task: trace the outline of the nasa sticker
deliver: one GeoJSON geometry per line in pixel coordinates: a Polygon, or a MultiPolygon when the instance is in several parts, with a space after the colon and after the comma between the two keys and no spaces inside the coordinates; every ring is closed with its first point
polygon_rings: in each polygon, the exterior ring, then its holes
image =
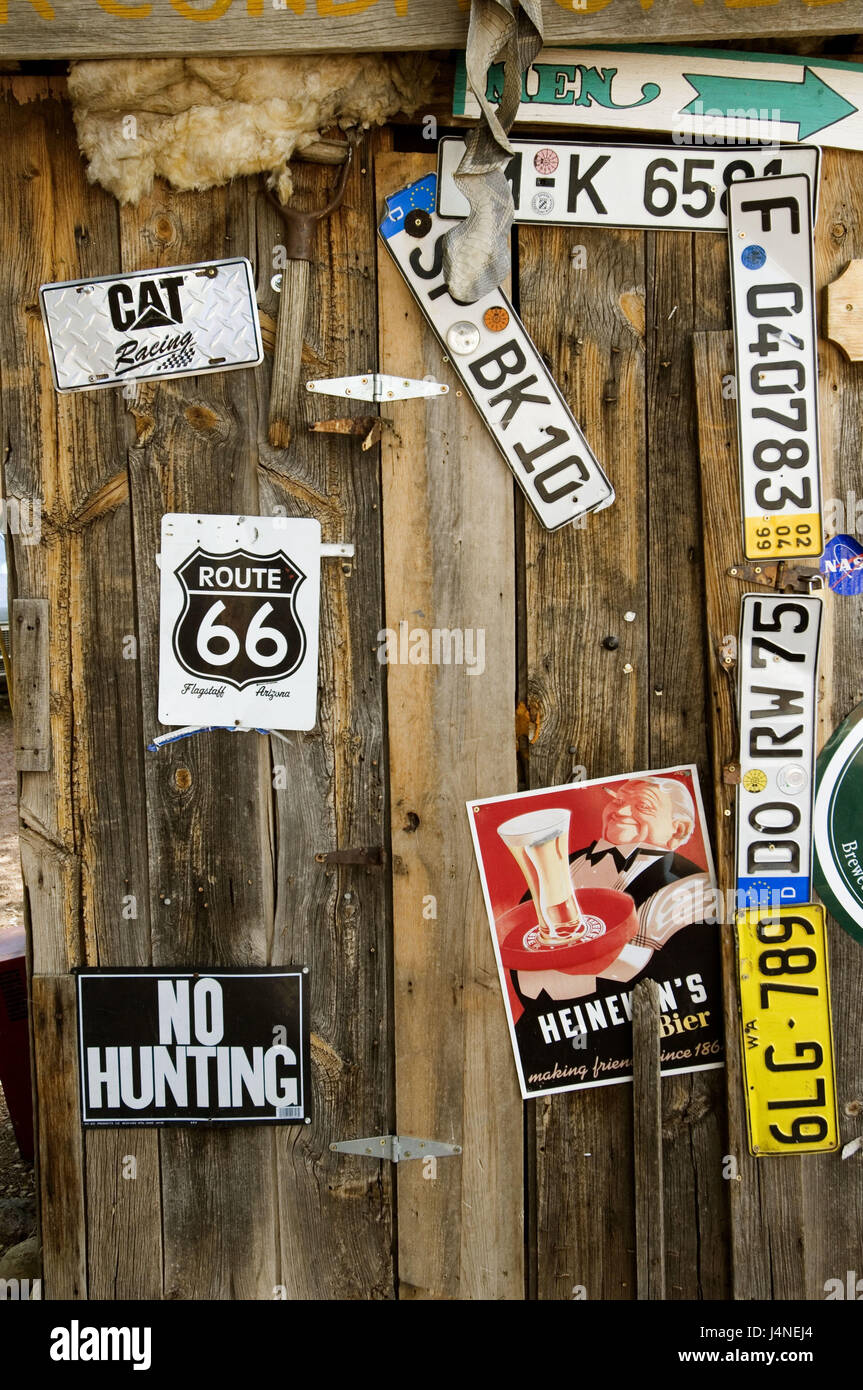
{"type": "Polygon", "coordinates": [[[244,257],[227,260],[43,285],[39,292],[55,387],[60,392],[102,388],[132,380],[180,377],[257,365],[264,359],[251,265],[244,257]]]}
{"type": "Polygon", "coordinates": [[[312,729],[316,720],[321,538],[320,523],[309,519],[179,514],[167,514],[162,519],[159,692],[159,720],[167,726],[212,725],[272,729],[312,729]]]}

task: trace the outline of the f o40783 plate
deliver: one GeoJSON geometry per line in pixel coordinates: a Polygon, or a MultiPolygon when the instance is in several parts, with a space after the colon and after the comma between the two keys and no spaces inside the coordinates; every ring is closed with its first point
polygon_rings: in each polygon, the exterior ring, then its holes
{"type": "Polygon", "coordinates": [[[745,557],[752,560],[783,560],[819,557],[823,550],[818,403],[818,371],[814,298],[811,185],[807,176],[801,175],[736,182],[729,189],[729,237],[737,379],[737,406],[745,557]]]}
{"type": "Polygon", "coordinates": [[[443,274],[443,238],[452,223],[435,214],[436,176],[431,175],[387,198],[388,213],[380,229],[384,241],[421,308],[450,357],[450,361],[543,526],[554,531],[588,512],[606,507],[614,500],[614,491],[544,363],[506,296],[498,289],[469,306],[456,303],[448,293],[443,274]],[[417,207],[430,213],[430,224],[424,236],[408,235],[404,223],[417,207]]]}

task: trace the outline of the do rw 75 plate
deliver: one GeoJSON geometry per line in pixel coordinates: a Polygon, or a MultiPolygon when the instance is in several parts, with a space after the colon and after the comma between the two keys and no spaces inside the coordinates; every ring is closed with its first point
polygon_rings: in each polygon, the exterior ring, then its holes
{"type": "Polygon", "coordinates": [[[818,406],[818,372],[814,299],[811,186],[807,175],[734,182],[729,191],[729,236],[736,365],[737,407],[745,555],[747,559],[780,560],[820,557],[823,545],[818,406]]]}
{"type": "Polygon", "coordinates": [[[154,378],[173,378],[257,365],[264,359],[251,264],[244,258],[217,261],[44,285],[39,292],[55,387],[60,392],[101,388],[130,381],[154,378]]]}
{"type": "Polygon", "coordinates": [[[826,936],[823,908],[809,904],[765,913],[756,910],[739,914],[736,921],[743,1063],[750,1150],[755,1156],[834,1151],[838,1146],[838,1124],[826,936]]]}
{"type": "MultiPolygon", "coordinates": [[[[731,146],[697,149],[644,144],[607,144],[569,140],[511,139],[514,155],[504,171],[512,189],[516,223],[725,232],[727,225],[728,187],[733,180],[807,173],[816,201],[820,152],[816,146],[731,146]]],[[[441,139],[438,154],[438,211],[442,217],[464,218],[470,212],[468,203],[453,179],[465,150],[465,141],[458,136],[441,139]]]]}
{"type": "Polygon", "coordinates": [[[821,598],[746,594],[743,598],[739,655],[740,784],[737,799],[737,890],[744,905],[778,906],[809,901],[811,893],[812,821],[815,758],[816,686],[822,606],[821,598]]]}
{"type": "Polygon", "coordinates": [[[436,175],[432,174],[389,197],[380,234],[542,525],[553,531],[593,510],[604,508],[614,500],[614,491],[544,363],[506,296],[498,289],[470,305],[458,304],[450,297],[443,276],[443,238],[452,223],[435,214],[436,175]]]}

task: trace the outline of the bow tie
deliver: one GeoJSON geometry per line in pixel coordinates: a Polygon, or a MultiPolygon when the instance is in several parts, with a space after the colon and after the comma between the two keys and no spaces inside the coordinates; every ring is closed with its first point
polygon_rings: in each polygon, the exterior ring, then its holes
{"type": "Polygon", "coordinates": [[[627,869],[638,854],[657,857],[663,852],[638,845],[626,855],[617,846],[611,846],[605,849],[587,851],[586,858],[592,866],[597,865],[608,856],[612,857],[617,870],[621,872],[627,869]]]}

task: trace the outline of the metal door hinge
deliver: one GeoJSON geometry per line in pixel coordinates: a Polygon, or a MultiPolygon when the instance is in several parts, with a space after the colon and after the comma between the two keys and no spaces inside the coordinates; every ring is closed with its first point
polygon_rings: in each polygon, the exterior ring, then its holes
{"type": "Polygon", "coordinates": [[[330,1143],[330,1151],[367,1156],[396,1163],[409,1160],[430,1157],[457,1156],[463,1152],[461,1146],[408,1136],[387,1135],[330,1143]]]}
{"type": "Polygon", "coordinates": [[[799,565],[781,561],[756,563],[740,562],[726,571],[729,575],[745,582],[770,588],[776,592],[797,593],[813,593],[824,588],[824,580],[819,571],[799,565]]]}
{"type": "Polygon", "coordinates": [[[382,867],[386,861],[386,851],[381,847],[370,847],[366,848],[351,848],[315,853],[315,861],[321,864],[338,865],[360,865],[368,867],[382,867]]]}
{"type": "Polygon", "coordinates": [[[306,384],[308,392],[381,402],[398,399],[421,398],[440,396],[449,392],[448,385],[434,381],[410,379],[370,372],[365,375],[339,378],[310,380],[306,384]]]}

